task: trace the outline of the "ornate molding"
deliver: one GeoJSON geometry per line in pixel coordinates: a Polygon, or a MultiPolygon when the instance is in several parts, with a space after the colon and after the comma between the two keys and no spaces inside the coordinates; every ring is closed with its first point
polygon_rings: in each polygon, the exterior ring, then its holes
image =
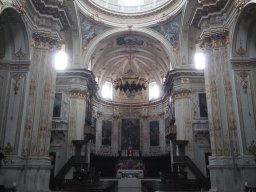
{"type": "Polygon", "coordinates": [[[55,38],[49,36],[49,35],[41,33],[36,32],[32,34],[32,46],[36,48],[49,49],[51,49],[55,47],[58,48],[60,48],[61,45],[59,40],[55,38]]]}
{"type": "Polygon", "coordinates": [[[203,17],[205,17],[211,14],[216,12],[220,12],[226,5],[228,2],[228,0],[198,0],[197,7],[194,13],[192,21],[192,25],[196,26],[194,27],[199,27],[201,21],[203,17]]]}
{"type": "Polygon", "coordinates": [[[87,95],[86,91],[78,89],[74,89],[70,91],[69,90],[70,96],[71,98],[78,99],[86,99],[87,95]]]}
{"type": "Polygon", "coordinates": [[[113,120],[118,120],[120,117],[121,116],[117,114],[113,114],[112,116],[113,120]]]}
{"type": "Polygon", "coordinates": [[[166,112],[162,112],[157,115],[161,118],[163,118],[165,114],[165,113],[166,112]]]}
{"type": "Polygon", "coordinates": [[[233,69],[238,70],[251,70],[256,68],[256,60],[254,59],[231,59],[231,61],[233,69]]]}
{"type": "Polygon", "coordinates": [[[170,95],[173,90],[174,82],[175,79],[184,77],[187,78],[200,78],[204,79],[204,73],[201,71],[190,69],[175,69],[173,70],[168,72],[166,76],[166,79],[163,86],[165,94],[166,94],[170,95]]]}
{"type": "Polygon", "coordinates": [[[95,77],[92,71],[90,71],[86,69],[68,69],[64,71],[62,71],[57,73],[57,77],[58,79],[69,78],[78,78],[82,79],[86,81],[86,85],[84,86],[88,87],[86,89],[88,90],[88,94],[91,96],[96,94],[99,88],[97,82],[95,81],[95,77]]]}
{"type": "Polygon", "coordinates": [[[229,36],[229,32],[226,30],[225,30],[221,32],[217,32],[209,35],[205,35],[205,37],[203,37],[201,41],[200,48],[205,49],[211,49],[215,48],[224,47],[228,44],[230,43],[229,36]]]}
{"type": "Polygon", "coordinates": [[[28,64],[1,64],[0,66],[0,70],[4,70],[15,71],[19,71],[19,72],[23,71],[27,71],[29,70],[29,66],[31,65],[28,64]]]}
{"type": "Polygon", "coordinates": [[[241,71],[239,75],[241,79],[241,86],[244,91],[245,94],[247,94],[247,90],[249,81],[248,80],[249,74],[245,71],[241,71]]]}
{"type": "Polygon", "coordinates": [[[191,97],[192,92],[190,91],[192,90],[185,89],[184,90],[180,90],[173,93],[174,100],[175,99],[182,99],[191,97]]]}

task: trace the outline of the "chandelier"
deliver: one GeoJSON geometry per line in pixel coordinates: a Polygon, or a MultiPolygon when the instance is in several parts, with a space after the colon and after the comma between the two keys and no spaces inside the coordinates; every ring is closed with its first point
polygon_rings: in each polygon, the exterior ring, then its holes
{"type": "Polygon", "coordinates": [[[140,91],[145,90],[147,89],[148,81],[144,78],[142,78],[136,75],[132,70],[133,69],[129,69],[127,73],[125,73],[122,77],[116,78],[118,79],[113,80],[113,85],[116,91],[117,90],[123,91],[125,92],[129,91],[130,92],[136,92],[140,91]]]}
{"type": "Polygon", "coordinates": [[[122,91],[126,93],[137,93],[147,89],[148,85],[148,81],[144,78],[139,75],[133,71],[131,65],[132,65],[132,61],[131,52],[130,50],[128,59],[129,61],[129,68],[127,72],[113,80],[113,86],[116,91],[118,90],[122,91]]]}

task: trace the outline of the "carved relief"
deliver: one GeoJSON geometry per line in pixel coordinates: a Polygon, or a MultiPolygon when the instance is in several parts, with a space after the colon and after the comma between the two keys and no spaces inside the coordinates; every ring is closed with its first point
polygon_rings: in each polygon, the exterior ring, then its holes
{"type": "Polygon", "coordinates": [[[215,102],[217,98],[217,86],[215,81],[211,81],[210,86],[210,91],[211,97],[212,97],[215,102]]]}
{"type": "Polygon", "coordinates": [[[241,82],[241,86],[242,88],[243,89],[245,94],[247,94],[248,82],[249,84],[248,79],[249,75],[246,71],[242,71],[242,73],[241,71],[239,75],[241,79],[240,84],[241,82]]]}
{"type": "Polygon", "coordinates": [[[232,91],[231,82],[229,80],[225,80],[224,82],[225,92],[226,97],[231,97],[232,95],[232,91]]]}

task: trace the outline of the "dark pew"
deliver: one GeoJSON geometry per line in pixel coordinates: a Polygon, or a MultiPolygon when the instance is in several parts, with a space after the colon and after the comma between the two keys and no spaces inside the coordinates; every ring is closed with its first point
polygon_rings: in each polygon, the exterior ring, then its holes
{"type": "Polygon", "coordinates": [[[71,180],[64,179],[66,180],[56,181],[55,181],[54,185],[53,183],[51,189],[54,191],[65,191],[82,192],[86,191],[95,192],[113,192],[117,191],[117,184],[118,184],[117,180],[109,181],[100,181],[91,183],[87,182],[82,183],[81,181],[71,180]]]}
{"type": "Polygon", "coordinates": [[[145,192],[166,191],[166,192],[169,191],[200,191],[201,187],[201,183],[195,180],[178,181],[169,183],[163,183],[159,181],[151,181],[143,180],[141,181],[142,187],[142,191],[145,192]]]}

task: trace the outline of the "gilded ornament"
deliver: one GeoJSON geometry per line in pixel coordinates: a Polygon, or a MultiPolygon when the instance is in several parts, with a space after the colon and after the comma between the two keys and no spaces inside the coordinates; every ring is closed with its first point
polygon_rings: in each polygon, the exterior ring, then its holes
{"type": "Polygon", "coordinates": [[[70,93],[70,97],[72,98],[81,99],[86,99],[87,95],[86,91],[81,90],[77,89],[73,89],[75,90],[72,90],[68,93],[70,93]]]}
{"type": "Polygon", "coordinates": [[[240,10],[243,9],[243,8],[248,1],[249,0],[236,0],[235,3],[236,8],[240,10]]]}
{"type": "Polygon", "coordinates": [[[175,99],[179,99],[188,98],[191,96],[191,91],[187,89],[183,89],[185,90],[181,90],[174,92],[174,94],[173,95],[175,99]]]}

